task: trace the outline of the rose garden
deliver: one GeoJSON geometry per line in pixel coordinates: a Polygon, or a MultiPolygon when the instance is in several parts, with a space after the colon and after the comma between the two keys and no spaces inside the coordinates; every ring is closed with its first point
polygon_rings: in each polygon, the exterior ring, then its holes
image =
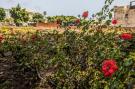
{"type": "Polygon", "coordinates": [[[60,32],[56,30],[51,31],[41,30],[36,30],[32,28],[27,28],[33,30],[26,30],[27,27],[22,29],[18,31],[14,30],[7,26],[2,26],[0,30],[0,68],[1,66],[0,73],[0,89],[134,89],[135,85],[135,33],[134,28],[124,28],[117,25],[119,22],[111,16],[112,11],[108,9],[112,2],[111,0],[106,0],[105,4],[101,12],[97,13],[98,17],[98,21],[92,19],[88,20],[90,12],[84,11],[80,17],[66,20],[65,19],[49,18],[49,20],[56,20],[59,25],[58,29],[64,29],[64,31],[60,32]],[[76,27],[73,31],[72,26],[69,26],[70,23],[74,23],[76,27]],[[79,32],[75,30],[79,28],[79,32]],[[23,29],[26,32],[22,32],[23,29]]]}

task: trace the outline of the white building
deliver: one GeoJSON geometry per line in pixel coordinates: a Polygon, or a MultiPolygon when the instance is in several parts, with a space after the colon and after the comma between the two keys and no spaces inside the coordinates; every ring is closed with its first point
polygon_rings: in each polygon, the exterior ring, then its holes
{"type": "Polygon", "coordinates": [[[9,9],[5,9],[6,14],[6,18],[11,18],[10,11],[9,9]]]}

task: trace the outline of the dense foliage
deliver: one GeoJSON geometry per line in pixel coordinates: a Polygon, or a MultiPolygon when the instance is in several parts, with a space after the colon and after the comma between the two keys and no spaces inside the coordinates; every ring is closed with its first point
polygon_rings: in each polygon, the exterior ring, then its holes
{"type": "Polygon", "coordinates": [[[42,14],[38,13],[34,13],[33,18],[33,22],[42,22],[44,18],[44,16],[42,14]]]}
{"type": "Polygon", "coordinates": [[[4,9],[5,8],[0,8],[0,21],[3,21],[5,19],[6,13],[4,9]]]}
{"type": "Polygon", "coordinates": [[[27,9],[22,9],[19,4],[15,7],[14,7],[10,10],[11,16],[14,20],[15,24],[18,26],[23,23],[29,21],[29,13],[25,10],[27,9]]]}
{"type": "MultiPolygon", "coordinates": [[[[29,80],[33,80],[38,77],[41,80],[38,83],[36,88],[51,89],[132,89],[135,84],[135,34],[132,32],[127,32],[119,33],[118,27],[109,27],[107,26],[104,28],[98,24],[104,20],[108,19],[106,24],[112,22],[113,26],[117,24],[117,20],[111,20],[112,16],[111,9],[110,11],[109,6],[114,0],[105,0],[105,6],[103,7],[101,12],[97,13],[98,17],[98,23],[92,20],[87,20],[89,13],[88,11],[84,11],[82,14],[83,19],[70,16],[68,17],[64,16],[48,17],[48,21],[59,21],[57,22],[63,21],[64,27],[68,26],[67,24],[71,23],[75,23],[79,28],[79,26],[83,27],[80,32],[72,31],[68,28],[63,28],[66,30],[62,33],[55,31],[51,32],[41,31],[37,30],[35,33],[27,32],[27,34],[23,34],[18,32],[14,32],[13,30],[7,34],[1,31],[0,38],[0,50],[1,56],[6,57],[5,53],[10,54],[10,58],[15,62],[18,68],[17,71],[21,71],[22,74],[26,75],[25,72],[33,70],[34,71],[33,75],[38,75],[33,77],[29,80]],[[89,28],[91,23],[94,23],[93,27],[89,28]]],[[[2,84],[7,84],[6,86],[12,87],[12,82],[10,81],[6,83],[2,81],[2,84]]],[[[38,15],[35,16],[35,21],[39,21],[39,17],[43,17],[38,15]]],[[[21,10],[19,6],[15,10],[21,10]]],[[[29,81],[28,84],[32,84],[29,81]]],[[[0,85],[0,89],[1,87],[3,85],[0,85]]]]}
{"type": "Polygon", "coordinates": [[[61,20],[65,22],[66,21],[71,21],[77,18],[73,16],[66,16],[62,15],[60,16],[48,16],[47,18],[48,22],[56,22],[57,20],[61,20]]]}
{"type": "Polygon", "coordinates": [[[6,35],[2,34],[0,38],[1,44],[0,52],[11,52],[14,59],[20,67],[21,69],[18,70],[24,71],[24,69],[36,69],[38,75],[42,82],[40,86],[44,87],[44,88],[48,86],[52,88],[53,89],[128,89],[126,88],[130,86],[130,87],[134,84],[135,80],[135,63],[134,54],[135,50],[134,45],[135,40],[134,39],[134,35],[129,33],[119,34],[114,30],[111,32],[102,30],[102,28],[98,29],[98,28],[94,30],[90,30],[85,32],[78,33],[74,31],[66,30],[63,34],[59,34],[59,32],[55,31],[51,33],[40,31],[42,32],[38,31],[36,33],[32,33],[28,32],[27,34],[23,35],[22,35],[18,33],[13,33],[6,35]]]}

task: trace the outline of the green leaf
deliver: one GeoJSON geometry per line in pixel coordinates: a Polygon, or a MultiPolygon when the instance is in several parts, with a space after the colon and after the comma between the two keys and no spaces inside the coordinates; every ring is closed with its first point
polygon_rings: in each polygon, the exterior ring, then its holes
{"type": "Polygon", "coordinates": [[[109,89],[109,86],[107,85],[103,88],[105,89],[109,89]]]}
{"type": "Polygon", "coordinates": [[[125,66],[129,66],[133,64],[133,60],[131,59],[125,59],[124,64],[125,66]]]}

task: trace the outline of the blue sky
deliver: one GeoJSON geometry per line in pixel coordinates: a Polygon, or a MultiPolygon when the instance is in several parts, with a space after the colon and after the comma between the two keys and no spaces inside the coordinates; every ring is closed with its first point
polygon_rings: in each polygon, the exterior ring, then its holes
{"type": "MultiPolygon", "coordinates": [[[[100,9],[101,11],[101,9],[104,4],[104,1],[106,0],[0,0],[0,7],[9,8],[10,8],[17,5],[19,2],[21,6],[37,12],[40,12],[47,11],[47,15],[52,15],[50,16],[57,15],[72,15],[77,16],[77,15],[82,13],[83,11],[88,10],[91,14],[94,13],[98,12],[100,9]]],[[[128,5],[131,0],[114,0],[113,5],[111,6],[122,5],[128,5]]]]}

